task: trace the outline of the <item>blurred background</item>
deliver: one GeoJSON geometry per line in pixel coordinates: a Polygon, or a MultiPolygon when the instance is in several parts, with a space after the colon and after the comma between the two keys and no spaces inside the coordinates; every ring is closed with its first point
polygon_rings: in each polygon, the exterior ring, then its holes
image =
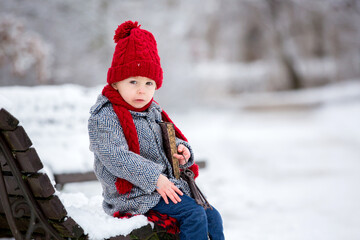
{"type": "Polygon", "coordinates": [[[164,71],[164,89],[158,92],[169,102],[175,93],[185,99],[217,95],[240,94],[246,92],[273,91],[306,88],[357,78],[360,73],[360,26],[359,1],[353,0],[304,1],[296,0],[287,1],[275,0],[224,0],[192,1],[188,0],[130,1],[99,0],[81,1],[3,0],[0,4],[1,21],[0,32],[1,36],[0,57],[1,85],[20,85],[31,86],[43,84],[55,84],[74,83],[86,86],[92,86],[105,83],[107,70],[110,65],[115,45],[113,41],[114,32],[118,25],[127,20],[137,21],[146,29],[154,33],[158,43],[159,53],[164,71]]]}
{"type": "MultiPolygon", "coordinates": [[[[0,107],[6,108],[21,121],[43,160],[53,173],[87,171],[92,169],[92,156],[88,149],[87,125],[88,111],[106,82],[107,70],[110,66],[114,49],[113,34],[118,25],[127,20],[137,21],[155,36],[164,73],[164,85],[156,94],[156,99],[187,136],[194,148],[197,157],[208,162],[198,181],[208,194],[209,200],[222,212],[228,239],[360,239],[360,192],[357,187],[360,179],[360,0],[210,0],[204,1],[182,0],[122,0],[81,0],[77,1],[63,0],[1,0],[0,5],[0,107]]],[[[80,191],[77,185],[63,191],[80,191]]],[[[87,196],[91,197],[94,193],[91,186],[87,196]]]]}

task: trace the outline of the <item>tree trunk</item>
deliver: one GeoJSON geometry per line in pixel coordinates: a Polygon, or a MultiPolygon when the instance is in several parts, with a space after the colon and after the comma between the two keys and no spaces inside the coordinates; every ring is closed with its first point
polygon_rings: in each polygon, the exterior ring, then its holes
{"type": "Polygon", "coordinates": [[[272,30],[274,47],[275,47],[276,56],[281,64],[284,68],[288,79],[289,89],[300,89],[302,86],[302,80],[299,74],[296,69],[294,60],[291,55],[286,49],[284,45],[284,35],[280,29],[279,30],[278,21],[280,9],[282,5],[281,1],[275,0],[267,0],[266,2],[268,5],[270,13],[270,23],[272,30]]]}

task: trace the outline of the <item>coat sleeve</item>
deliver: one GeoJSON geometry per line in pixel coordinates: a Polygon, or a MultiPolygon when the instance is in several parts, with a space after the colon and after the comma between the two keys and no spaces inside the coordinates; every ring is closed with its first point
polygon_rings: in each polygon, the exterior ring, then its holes
{"type": "Polygon", "coordinates": [[[155,163],[129,150],[127,143],[120,124],[114,118],[108,117],[103,117],[91,116],[88,123],[90,142],[90,150],[94,152],[102,163],[114,176],[125,179],[149,194],[155,191],[156,186],[159,176],[162,172],[163,168],[160,164],[155,163]]]}
{"type": "Polygon", "coordinates": [[[189,143],[180,139],[176,137],[176,144],[177,148],[180,144],[182,144],[188,148],[190,152],[191,156],[187,163],[184,165],[180,165],[180,168],[184,168],[192,166],[194,163],[194,157],[192,149],[189,143]]]}

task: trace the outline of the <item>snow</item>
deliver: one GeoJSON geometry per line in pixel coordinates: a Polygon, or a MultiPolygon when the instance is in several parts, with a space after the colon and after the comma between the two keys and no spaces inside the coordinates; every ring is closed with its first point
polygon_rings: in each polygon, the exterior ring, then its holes
{"type": "Polygon", "coordinates": [[[19,119],[30,137],[40,157],[48,166],[53,173],[67,173],[92,171],[92,155],[89,149],[89,144],[87,130],[87,120],[89,116],[89,109],[95,102],[97,95],[102,92],[100,87],[90,88],[86,88],[76,85],[63,85],[61,86],[18,87],[4,87],[0,88],[0,101],[2,106],[19,119]]]}
{"type": "MultiPolygon", "coordinates": [[[[207,165],[205,169],[201,169],[197,183],[213,205],[221,212],[224,222],[226,239],[235,239],[258,240],[262,239],[299,240],[321,239],[334,240],[360,240],[360,192],[358,186],[360,179],[360,84],[359,80],[315,89],[293,92],[246,95],[225,99],[207,107],[193,106],[189,111],[180,113],[173,109],[167,109],[168,113],[186,135],[194,149],[196,159],[206,160],[207,165]],[[289,103],[310,106],[306,108],[276,108],[282,104],[286,107],[289,103]]],[[[57,173],[87,171],[92,170],[92,155],[88,149],[87,122],[89,108],[95,101],[97,94],[101,91],[101,87],[87,88],[76,85],[29,87],[0,87],[0,106],[5,108],[19,119],[32,140],[34,145],[48,172],[57,173]]],[[[102,239],[112,235],[129,233],[132,229],[148,224],[147,220],[142,216],[127,220],[115,219],[105,214],[101,208],[101,187],[98,182],[66,184],[64,189],[57,193],[71,216],[94,239],[102,239]]]]}
{"type": "Polygon", "coordinates": [[[125,235],[129,234],[132,230],[149,224],[147,218],[143,215],[135,216],[129,219],[117,219],[110,216],[105,213],[102,208],[102,199],[101,195],[93,196],[88,198],[84,193],[79,192],[75,193],[60,193],[59,196],[65,207],[68,213],[79,225],[83,227],[84,231],[90,236],[90,239],[101,239],[108,238],[119,235],[125,235]]]}

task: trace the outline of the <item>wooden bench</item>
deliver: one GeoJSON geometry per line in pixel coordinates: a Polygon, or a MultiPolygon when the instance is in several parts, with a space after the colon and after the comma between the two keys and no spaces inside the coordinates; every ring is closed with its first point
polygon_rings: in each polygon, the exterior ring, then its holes
{"type": "MultiPolygon", "coordinates": [[[[19,121],[4,109],[0,109],[0,215],[0,237],[13,237],[16,239],[88,239],[88,237],[84,232],[83,228],[70,217],[58,196],[54,195],[55,190],[47,174],[42,171],[43,165],[23,127],[19,125],[19,121]]],[[[128,236],[116,236],[109,238],[113,240],[148,239],[178,239],[178,235],[172,235],[165,232],[161,227],[157,226],[153,228],[149,224],[141,228],[133,230],[128,236]]]]}

